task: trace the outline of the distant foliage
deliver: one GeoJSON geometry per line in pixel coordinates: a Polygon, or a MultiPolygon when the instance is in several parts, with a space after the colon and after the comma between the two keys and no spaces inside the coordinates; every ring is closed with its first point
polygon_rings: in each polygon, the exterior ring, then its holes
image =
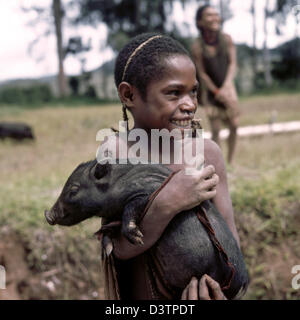
{"type": "Polygon", "coordinates": [[[78,77],[77,77],[74,76],[69,79],[69,85],[71,89],[72,95],[74,96],[78,96],[79,94],[79,81],[78,77]]]}
{"type": "Polygon", "coordinates": [[[85,96],[89,98],[93,98],[96,99],[97,97],[96,91],[94,87],[91,85],[89,85],[86,91],[85,96]]]}
{"type": "MultiPolygon", "coordinates": [[[[117,52],[127,43],[130,38],[145,32],[157,32],[170,35],[185,45],[189,44],[188,43],[175,23],[169,19],[171,15],[175,1],[171,0],[112,0],[108,1],[104,0],[77,0],[79,14],[74,20],[74,24],[79,24],[96,25],[100,22],[105,23],[108,29],[107,45],[117,52]],[[166,25],[171,22],[171,28],[166,25]]],[[[182,5],[186,5],[193,0],[180,0],[182,5]]],[[[228,8],[224,5],[225,12],[228,17],[228,8]]],[[[197,0],[199,4],[204,2],[197,0]]]]}
{"type": "Polygon", "coordinates": [[[279,48],[279,52],[281,57],[280,61],[273,62],[273,66],[272,73],[273,77],[281,81],[292,80],[300,80],[300,39],[295,39],[292,41],[288,42],[284,45],[279,48]]]}
{"type": "Polygon", "coordinates": [[[9,87],[1,89],[0,94],[0,103],[13,104],[22,104],[20,105],[29,104],[35,104],[44,102],[48,102],[53,99],[53,96],[50,89],[47,85],[36,85],[31,87],[21,88],[13,87],[9,87]]]}

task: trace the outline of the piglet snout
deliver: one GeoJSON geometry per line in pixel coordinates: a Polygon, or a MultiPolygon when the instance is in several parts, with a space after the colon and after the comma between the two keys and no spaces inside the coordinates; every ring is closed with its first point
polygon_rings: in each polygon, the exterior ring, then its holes
{"type": "Polygon", "coordinates": [[[44,214],[47,221],[50,225],[54,225],[56,224],[55,217],[54,219],[52,211],[46,210],[45,210],[44,214]]]}

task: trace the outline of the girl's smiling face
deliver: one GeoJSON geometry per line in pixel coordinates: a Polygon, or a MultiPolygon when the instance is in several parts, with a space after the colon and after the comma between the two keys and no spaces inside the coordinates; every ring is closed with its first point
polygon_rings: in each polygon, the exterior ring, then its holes
{"type": "Polygon", "coordinates": [[[191,128],[191,123],[197,108],[197,93],[198,83],[196,77],[196,72],[195,65],[187,55],[174,55],[165,59],[165,68],[164,75],[161,79],[150,82],[147,88],[147,94],[144,100],[134,86],[133,91],[133,101],[132,112],[134,120],[134,128],[142,128],[149,131],[151,129],[167,129],[170,131],[174,129],[187,129],[191,128]]]}

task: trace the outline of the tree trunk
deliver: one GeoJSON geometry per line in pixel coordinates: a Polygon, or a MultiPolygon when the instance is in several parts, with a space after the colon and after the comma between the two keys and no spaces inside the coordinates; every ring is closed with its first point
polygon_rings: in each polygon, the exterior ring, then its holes
{"type": "Polygon", "coordinates": [[[135,24],[139,26],[140,24],[140,2],[139,0],[135,0],[135,24]]]}
{"type": "Polygon", "coordinates": [[[66,96],[67,89],[63,63],[64,59],[63,45],[62,32],[62,18],[63,14],[61,4],[61,0],[53,0],[53,13],[54,17],[55,29],[57,44],[58,65],[59,69],[58,79],[59,87],[59,93],[60,97],[62,97],[66,96]]]}
{"type": "Polygon", "coordinates": [[[267,42],[268,38],[268,34],[267,25],[268,16],[269,0],[266,0],[265,12],[264,17],[264,43],[263,50],[264,70],[264,76],[267,87],[270,87],[272,83],[272,80],[270,68],[270,56],[267,42]]]}
{"type": "Polygon", "coordinates": [[[219,8],[221,20],[221,26],[223,26],[224,20],[224,5],[223,0],[220,0],[219,3],[219,8]]]}
{"type": "Polygon", "coordinates": [[[252,62],[252,68],[254,76],[256,75],[257,71],[257,55],[256,38],[257,34],[256,19],[256,15],[255,0],[252,0],[251,8],[252,20],[252,29],[253,43],[252,62]]]}

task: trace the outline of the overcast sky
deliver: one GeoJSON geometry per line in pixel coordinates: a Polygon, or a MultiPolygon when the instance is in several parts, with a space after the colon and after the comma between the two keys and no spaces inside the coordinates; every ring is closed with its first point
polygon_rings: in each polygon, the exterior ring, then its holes
{"type": "MultiPolygon", "coordinates": [[[[31,27],[26,24],[35,16],[33,14],[25,13],[20,10],[20,3],[27,7],[34,3],[40,5],[50,5],[52,0],[0,0],[0,34],[1,38],[0,57],[0,81],[17,78],[31,78],[56,74],[57,70],[56,44],[54,34],[40,41],[33,51],[31,55],[28,54],[28,44],[46,29],[46,24],[41,24],[35,27],[31,27]]],[[[64,27],[64,32],[65,40],[68,36],[81,35],[86,38],[91,36],[93,49],[87,56],[86,70],[90,70],[98,67],[104,62],[110,60],[113,56],[113,52],[108,48],[104,47],[106,36],[106,29],[105,25],[101,24],[96,28],[89,27],[71,28],[64,27]]],[[[249,12],[251,0],[231,0],[231,9],[234,16],[224,24],[224,31],[230,34],[236,43],[245,43],[252,46],[252,19],[249,12]]],[[[184,11],[179,3],[175,1],[173,18],[179,26],[185,24],[184,31],[187,35],[197,37],[197,32],[194,23],[196,10],[198,5],[190,5],[186,6],[184,11]]],[[[297,28],[294,16],[291,13],[283,30],[283,35],[279,36],[275,35],[275,26],[274,21],[270,19],[268,25],[269,35],[269,47],[274,47],[294,37],[297,28]]],[[[257,41],[258,47],[262,46],[264,37],[263,32],[263,8],[266,0],[257,0],[257,41]]],[[[80,63],[75,59],[70,56],[65,61],[66,74],[77,74],[80,70],[80,63]]],[[[275,5],[275,0],[270,0],[271,6],[275,5]]],[[[298,27],[298,34],[300,34],[300,24],[298,27]]]]}

